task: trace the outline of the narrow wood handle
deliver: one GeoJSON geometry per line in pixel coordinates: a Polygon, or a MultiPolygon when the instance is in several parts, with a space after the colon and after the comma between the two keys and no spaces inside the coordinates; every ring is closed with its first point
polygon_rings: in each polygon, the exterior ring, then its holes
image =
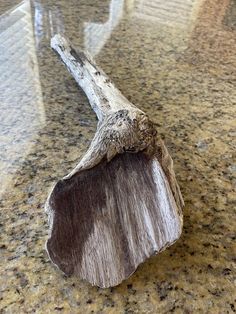
{"type": "Polygon", "coordinates": [[[108,77],[94,62],[87,52],[76,51],[69,41],[69,40],[60,34],[56,34],[51,40],[51,47],[55,50],[76,81],[86,94],[91,106],[95,112],[99,120],[102,121],[104,117],[113,112],[124,109],[128,110],[131,108],[138,110],[134,105],[130,103],[112,83],[108,77]]]}
{"type": "Polygon", "coordinates": [[[98,164],[103,160],[109,161],[118,154],[125,152],[133,152],[145,151],[147,155],[156,155],[168,179],[169,183],[177,204],[180,211],[184,204],[178,184],[176,180],[171,157],[163,142],[157,140],[156,133],[154,126],[145,113],[129,102],[113,84],[105,73],[96,64],[86,52],[80,52],[75,50],[68,39],[57,33],[51,40],[51,46],[57,53],[79,85],[85,92],[92,107],[101,123],[98,124],[97,131],[88,150],[78,164],[64,179],[69,179],[75,174],[86,169],[90,169],[98,164]]]}

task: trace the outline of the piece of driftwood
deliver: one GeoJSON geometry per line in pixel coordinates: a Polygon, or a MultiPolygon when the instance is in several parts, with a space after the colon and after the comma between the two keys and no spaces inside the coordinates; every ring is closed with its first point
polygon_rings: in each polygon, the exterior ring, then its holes
{"type": "Polygon", "coordinates": [[[93,109],[96,113],[99,121],[96,133],[87,152],[74,169],[66,176],[57,182],[49,196],[45,207],[50,221],[50,236],[46,244],[48,254],[53,263],[67,275],[75,274],[95,285],[105,288],[117,285],[132,274],[140,263],[150,256],[163,250],[175,242],[180,236],[182,229],[182,208],[184,204],[174,173],[172,160],[164,144],[157,136],[156,131],[146,114],[129,102],[111,82],[106,75],[85,52],[78,52],[71,45],[67,39],[58,34],[51,39],[51,45],[60,57],[79,85],[85,92],[93,109]]]}

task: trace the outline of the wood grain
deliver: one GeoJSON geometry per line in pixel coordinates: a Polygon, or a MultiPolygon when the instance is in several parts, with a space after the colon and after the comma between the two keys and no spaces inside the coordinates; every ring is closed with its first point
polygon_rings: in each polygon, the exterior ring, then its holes
{"type": "Polygon", "coordinates": [[[174,171],[173,162],[162,140],[158,138],[156,130],[146,114],[129,102],[111,82],[106,75],[86,53],[76,51],[67,39],[60,35],[56,35],[50,43],[86,94],[93,109],[97,114],[99,121],[96,133],[88,150],[75,168],[55,185],[46,202],[45,209],[49,217],[50,229],[50,235],[46,245],[49,256],[53,263],[67,275],[75,274],[93,284],[104,288],[117,285],[135,271],[139,264],[152,255],[161,251],[176,241],[181,234],[183,221],[182,210],[184,204],[174,171]]]}
{"type": "Polygon", "coordinates": [[[162,250],[177,240],[180,236],[182,225],[182,220],[178,214],[178,210],[170,189],[169,184],[157,159],[149,159],[143,152],[134,154],[126,153],[117,156],[108,163],[104,161],[94,168],[78,173],[68,180],[61,180],[56,185],[50,199],[50,204],[54,221],[50,238],[47,243],[47,250],[53,262],[67,275],[75,274],[93,284],[104,288],[119,284],[123,279],[129,277],[136,269],[138,265],[151,255],[162,250]]]}

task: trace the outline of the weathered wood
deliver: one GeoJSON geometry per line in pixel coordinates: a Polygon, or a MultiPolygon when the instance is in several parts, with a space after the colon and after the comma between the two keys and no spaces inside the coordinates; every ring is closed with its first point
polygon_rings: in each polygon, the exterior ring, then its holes
{"type": "Polygon", "coordinates": [[[161,251],[179,238],[182,230],[182,208],[184,204],[174,173],[172,160],[163,142],[157,138],[155,129],[146,114],[129,102],[114,86],[106,75],[86,53],[76,51],[66,39],[60,35],[56,35],[50,43],[86,94],[92,107],[98,116],[99,121],[96,133],[87,152],[75,168],[66,176],[56,184],[48,198],[45,208],[49,216],[51,234],[46,246],[50,259],[67,275],[75,274],[95,285],[102,287],[108,287],[116,285],[129,276],[136,270],[137,266],[150,256],[161,251]]]}

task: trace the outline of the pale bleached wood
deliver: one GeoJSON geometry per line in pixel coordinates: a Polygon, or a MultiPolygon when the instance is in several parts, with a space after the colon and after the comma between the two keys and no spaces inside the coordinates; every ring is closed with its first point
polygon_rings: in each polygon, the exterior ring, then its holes
{"type": "Polygon", "coordinates": [[[182,228],[182,208],[184,204],[178,184],[175,177],[172,160],[164,144],[156,135],[156,130],[146,114],[129,102],[111,82],[106,75],[86,53],[76,51],[67,39],[60,35],[55,35],[51,41],[51,46],[58,54],[80,86],[85,92],[93,109],[97,114],[99,121],[96,133],[87,152],[75,168],[66,176],[56,184],[49,196],[45,207],[49,217],[51,234],[46,246],[50,258],[57,266],[67,274],[76,274],[92,283],[101,287],[107,287],[116,285],[133,273],[139,264],[153,254],[159,252],[176,241],[180,236],[182,228]]]}
{"type": "Polygon", "coordinates": [[[91,143],[90,147],[75,169],[68,175],[64,178],[69,178],[79,171],[91,168],[98,164],[104,158],[109,161],[117,154],[126,151],[136,152],[153,147],[152,143],[156,133],[155,129],[145,113],[129,102],[111,82],[104,72],[97,66],[92,58],[83,52],[77,52],[72,46],[68,40],[58,34],[53,37],[50,44],[60,57],[77,82],[86,94],[93,109],[97,115],[99,122],[97,131],[91,143]]]}

